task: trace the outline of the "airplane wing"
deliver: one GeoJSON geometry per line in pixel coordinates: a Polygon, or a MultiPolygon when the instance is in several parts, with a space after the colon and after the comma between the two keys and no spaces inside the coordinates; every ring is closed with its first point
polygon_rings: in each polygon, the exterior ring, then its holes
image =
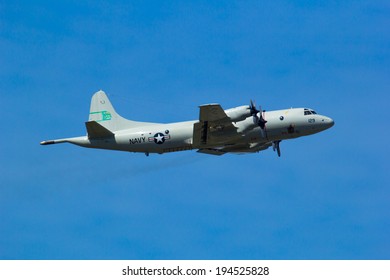
{"type": "Polygon", "coordinates": [[[236,140],[242,136],[241,134],[237,132],[237,128],[233,124],[229,117],[226,114],[219,104],[209,104],[200,106],[199,122],[194,124],[193,142],[193,146],[200,149],[205,148],[211,148],[220,145],[232,144],[236,142],[236,140]]]}
{"type": "Polygon", "coordinates": [[[219,156],[225,154],[226,152],[220,149],[208,148],[206,149],[200,149],[196,152],[207,154],[213,155],[217,155],[219,156]]]}
{"type": "Polygon", "coordinates": [[[219,104],[206,104],[208,105],[203,105],[199,106],[200,110],[200,114],[199,117],[200,121],[213,121],[230,122],[230,120],[228,116],[227,116],[225,112],[219,104]]]}
{"type": "Polygon", "coordinates": [[[266,149],[273,145],[272,144],[271,142],[267,142],[263,143],[246,143],[231,145],[223,146],[225,147],[205,148],[200,149],[196,152],[214,155],[222,155],[226,153],[234,153],[238,154],[249,153],[253,153],[261,151],[266,149]]]}

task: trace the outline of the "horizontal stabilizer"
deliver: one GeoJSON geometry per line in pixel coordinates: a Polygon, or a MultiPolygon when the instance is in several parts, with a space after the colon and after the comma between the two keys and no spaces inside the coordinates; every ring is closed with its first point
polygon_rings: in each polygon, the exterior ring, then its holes
{"type": "Polygon", "coordinates": [[[90,121],[86,122],[86,127],[89,139],[105,138],[114,136],[114,133],[109,130],[101,125],[95,121],[90,121]]]}

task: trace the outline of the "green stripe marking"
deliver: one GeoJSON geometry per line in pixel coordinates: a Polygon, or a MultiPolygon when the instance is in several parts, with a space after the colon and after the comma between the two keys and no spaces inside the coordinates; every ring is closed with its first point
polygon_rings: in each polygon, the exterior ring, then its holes
{"type": "Polygon", "coordinates": [[[103,121],[107,121],[112,119],[112,116],[110,112],[106,111],[98,111],[94,112],[90,112],[90,115],[95,114],[101,114],[101,120],[97,120],[97,122],[103,121]]]}

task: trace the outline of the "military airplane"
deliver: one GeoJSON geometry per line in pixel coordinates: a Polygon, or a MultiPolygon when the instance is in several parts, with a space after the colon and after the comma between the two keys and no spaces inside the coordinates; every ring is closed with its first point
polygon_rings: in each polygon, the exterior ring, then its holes
{"type": "Polygon", "coordinates": [[[44,145],[63,143],[69,143],[84,147],[113,150],[144,153],[148,156],[152,153],[164,154],[163,153],[197,149],[197,152],[214,155],[222,155],[226,153],[252,153],[264,150],[272,146],[280,158],[280,141],[311,135],[326,130],[334,125],[334,121],[329,117],[317,114],[314,110],[306,108],[295,108],[272,111],[265,111],[257,107],[251,99],[250,104],[225,110],[218,104],[207,104],[199,106],[200,110],[199,120],[171,123],[165,124],[133,121],[123,118],[116,112],[106,94],[100,90],[93,95],[90,106],[89,119],[85,124],[87,132],[86,136],[43,141],[39,144],[44,145]]]}

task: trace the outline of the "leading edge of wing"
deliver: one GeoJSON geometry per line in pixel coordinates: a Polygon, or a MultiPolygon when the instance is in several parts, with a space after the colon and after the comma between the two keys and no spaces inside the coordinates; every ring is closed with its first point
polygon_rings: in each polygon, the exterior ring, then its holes
{"type": "Polygon", "coordinates": [[[226,122],[230,122],[229,118],[225,112],[219,104],[207,104],[199,106],[200,110],[199,119],[200,122],[205,121],[215,121],[226,122]]]}

